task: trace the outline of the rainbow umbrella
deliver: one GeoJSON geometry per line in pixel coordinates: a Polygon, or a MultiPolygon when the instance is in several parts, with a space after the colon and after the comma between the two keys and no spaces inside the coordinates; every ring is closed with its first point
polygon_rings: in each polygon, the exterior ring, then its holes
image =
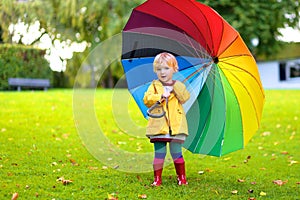
{"type": "Polygon", "coordinates": [[[190,100],[184,106],[187,116],[189,128],[189,136],[184,143],[184,147],[194,153],[217,156],[223,155],[243,148],[259,128],[264,102],[264,93],[255,60],[237,31],[224,20],[218,13],[208,6],[192,0],[149,0],[134,9],[122,33],[123,40],[122,55],[122,62],[128,85],[129,90],[143,114],[147,118],[147,108],[143,103],[143,96],[149,85],[156,76],[153,72],[152,63],[154,58],[158,53],[166,51],[175,55],[179,64],[179,72],[175,74],[175,78],[185,83],[191,94],[190,100]]]}

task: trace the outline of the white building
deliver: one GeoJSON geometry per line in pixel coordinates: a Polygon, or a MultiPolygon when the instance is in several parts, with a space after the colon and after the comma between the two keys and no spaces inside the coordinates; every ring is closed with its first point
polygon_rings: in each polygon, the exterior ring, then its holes
{"type": "Polygon", "coordinates": [[[259,62],[257,63],[263,87],[266,89],[300,89],[300,57],[299,59],[287,60],[277,61],[273,61],[259,62]]]}

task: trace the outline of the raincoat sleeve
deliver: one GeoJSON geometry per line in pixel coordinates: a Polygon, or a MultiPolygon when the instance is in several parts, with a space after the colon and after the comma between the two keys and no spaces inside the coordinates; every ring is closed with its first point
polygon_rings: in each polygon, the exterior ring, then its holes
{"type": "Polygon", "coordinates": [[[173,91],[174,91],[176,97],[181,104],[183,104],[190,98],[190,94],[187,89],[185,85],[181,82],[180,81],[176,81],[173,87],[173,91]]]}
{"type": "Polygon", "coordinates": [[[148,107],[151,107],[153,105],[158,101],[161,99],[162,93],[160,89],[159,91],[154,81],[148,88],[144,95],[143,102],[144,100],[144,104],[148,107]]]}

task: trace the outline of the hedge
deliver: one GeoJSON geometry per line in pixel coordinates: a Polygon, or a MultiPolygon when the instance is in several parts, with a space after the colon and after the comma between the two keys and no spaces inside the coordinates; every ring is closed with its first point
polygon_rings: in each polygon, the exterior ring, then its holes
{"type": "Polygon", "coordinates": [[[0,90],[5,90],[9,89],[8,78],[44,78],[52,80],[53,74],[48,62],[44,57],[46,51],[29,46],[5,44],[1,44],[0,47],[0,90]]]}

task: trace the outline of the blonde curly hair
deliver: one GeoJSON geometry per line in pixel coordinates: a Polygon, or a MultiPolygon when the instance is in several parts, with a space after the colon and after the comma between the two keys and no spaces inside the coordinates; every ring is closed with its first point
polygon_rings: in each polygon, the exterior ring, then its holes
{"type": "Polygon", "coordinates": [[[166,52],[162,52],[164,53],[161,53],[157,55],[156,56],[153,63],[153,69],[155,73],[157,68],[159,66],[165,65],[171,68],[176,72],[178,71],[178,63],[174,55],[171,54],[166,52]]]}

